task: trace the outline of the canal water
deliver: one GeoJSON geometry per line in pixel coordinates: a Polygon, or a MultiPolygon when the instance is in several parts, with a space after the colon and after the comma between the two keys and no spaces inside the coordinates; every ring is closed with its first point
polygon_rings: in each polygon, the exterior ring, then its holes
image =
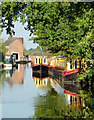
{"type": "Polygon", "coordinates": [[[62,111],[66,111],[66,107],[72,106],[73,108],[77,108],[77,109],[84,106],[84,99],[79,98],[77,97],[77,93],[80,88],[80,86],[76,84],[77,85],[69,84],[65,84],[62,86],[59,84],[57,78],[56,80],[51,77],[52,76],[47,76],[47,75],[42,78],[39,77],[33,74],[31,64],[25,64],[27,65],[20,64],[16,67],[11,69],[5,69],[3,70],[1,75],[2,79],[2,83],[0,82],[0,88],[2,84],[2,92],[0,95],[2,98],[2,118],[36,118],[43,117],[43,118],[47,117],[54,118],[58,118],[62,116],[62,111]]]}

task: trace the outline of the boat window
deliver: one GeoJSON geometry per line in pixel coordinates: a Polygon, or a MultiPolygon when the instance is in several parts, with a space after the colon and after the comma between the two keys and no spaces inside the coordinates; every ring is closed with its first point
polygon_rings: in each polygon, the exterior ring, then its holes
{"type": "Polygon", "coordinates": [[[46,63],[46,57],[44,60],[44,63],[46,63]]]}
{"type": "Polygon", "coordinates": [[[40,62],[40,57],[39,59],[39,64],[40,62]]]}
{"type": "Polygon", "coordinates": [[[70,102],[72,105],[73,100],[72,102],[73,99],[71,95],[70,98],[70,102]]]}
{"type": "Polygon", "coordinates": [[[37,57],[36,59],[36,65],[37,63],[37,57]]]}
{"type": "Polygon", "coordinates": [[[70,60],[70,69],[72,69],[72,60],[70,60]]]}
{"type": "Polygon", "coordinates": [[[81,97],[79,97],[79,104],[80,106],[82,102],[81,101],[81,97]]]}
{"type": "Polygon", "coordinates": [[[81,68],[81,60],[79,60],[79,68],[81,68]]]}
{"type": "Polygon", "coordinates": [[[41,63],[43,63],[43,59],[41,59],[41,63]]]}
{"type": "Polygon", "coordinates": [[[77,69],[77,60],[75,60],[75,69],[77,69]]]}

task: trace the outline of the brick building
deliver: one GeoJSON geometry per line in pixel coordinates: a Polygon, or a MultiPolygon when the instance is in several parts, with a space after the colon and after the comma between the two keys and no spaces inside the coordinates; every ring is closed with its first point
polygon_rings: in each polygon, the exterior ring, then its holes
{"type": "Polygon", "coordinates": [[[20,60],[23,55],[23,38],[12,37],[12,36],[11,34],[6,42],[5,43],[7,49],[8,47],[8,51],[6,53],[7,55],[11,55],[15,56],[16,61],[17,60],[20,60]]]}

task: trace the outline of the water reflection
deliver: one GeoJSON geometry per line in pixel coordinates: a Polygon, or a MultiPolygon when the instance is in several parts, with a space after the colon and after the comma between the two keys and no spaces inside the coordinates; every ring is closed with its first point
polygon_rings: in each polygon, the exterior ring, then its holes
{"type": "MultiPolygon", "coordinates": [[[[71,87],[68,86],[72,86],[70,85],[65,85],[65,88],[60,86],[60,85],[56,80],[51,77],[47,76],[43,77],[39,76],[33,76],[34,83],[37,88],[38,88],[42,87],[40,88],[47,87],[48,85],[49,89],[49,90],[45,96],[40,96],[36,99],[35,104],[35,113],[33,117],[36,118],[62,118],[69,114],[67,113],[71,108],[72,106],[72,109],[78,113],[79,110],[80,112],[80,108],[85,107],[85,102],[84,98],[78,97],[78,91],[76,90],[80,87],[79,86],[73,85],[72,87],[75,86],[78,88],[76,89],[75,88],[70,90],[71,87]],[[67,89],[69,88],[69,90],[67,89]]],[[[44,76],[43,74],[42,76],[44,76]]]]}
{"type": "Polygon", "coordinates": [[[11,68],[13,69],[6,69],[4,70],[5,78],[6,82],[7,81],[10,86],[12,86],[14,84],[23,84],[23,78],[24,70],[24,66],[20,64],[16,65],[18,66],[11,68]]]}
{"type": "Polygon", "coordinates": [[[85,105],[85,104],[84,100],[85,102],[84,98],[78,97],[78,92],[76,88],[74,93],[73,91],[75,90],[73,89],[72,88],[70,92],[70,88],[67,84],[67,87],[65,84],[65,88],[61,87],[56,80],[48,76],[44,77],[45,78],[40,78],[40,76],[38,77],[39,76],[35,77],[37,76],[33,76],[33,78],[35,86],[39,88],[40,87],[47,87],[48,85],[48,87],[51,86],[50,88],[52,89],[53,87],[54,92],[55,92],[60,96],[64,98],[67,106],[73,105],[71,106],[76,107],[84,107],[85,105]],[[48,84],[49,82],[49,85],[48,84]]]}
{"type": "Polygon", "coordinates": [[[32,117],[34,113],[34,102],[35,98],[39,95],[37,89],[36,91],[36,87],[34,85],[32,75],[32,68],[27,65],[21,65],[17,67],[17,68],[9,70],[4,70],[3,73],[2,85],[3,85],[2,90],[2,117],[5,118],[27,118],[31,115],[32,117]]]}
{"type": "Polygon", "coordinates": [[[81,107],[85,107],[85,99],[80,97],[77,97],[77,94],[67,90],[64,90],[64,93],[66,97],[67,106],[73,105],[71,106],[74,107],[78,107],[76,108],[81,107]]]}
{"type": "Polygon", "coordinates": [[[33,76],[34,83],[36,86],[37,87],[43,87],[47,86],[48,81],[48,77],[44,78],[42,78],[42,80],[39,78],[33,76]]]}
{"type": "Polygon", "coordinates": [[[24,118],[33,117],[37,118],[41,117],[46,118],[44,117],[59,118],[65,114],[67,110],[66,109],[66,105],[67,107],[67,108],[71,106],[75,108],[83,107],[85,105],[84,103],[84,99],[80,98],[77,96],[78,92],[78,90],[80,87],[75,85],[72,86],[72,85],[64,84],[62,87],[57,81],[57,79],[53,79],[51,76],[48,76],[48,73],[43,74],[39,73],[32,73],[32,69],[31,64],[24,65],[20,64],[17,66],[9,70],[9,69],[4,70],[2,76],[3,74],[2,86],[3,84],[2,91],[2,100],[3,114],[3,118],[24,118]],[[73,86],[74,86],[74,90],[73,87],[73,86]],[[62,112],[63,110],[63,114],[62,112]]]}

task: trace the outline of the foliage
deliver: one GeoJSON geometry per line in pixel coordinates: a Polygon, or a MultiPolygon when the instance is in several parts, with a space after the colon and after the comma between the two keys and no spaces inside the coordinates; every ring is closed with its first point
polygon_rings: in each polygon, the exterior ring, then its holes
{"type": "Polygon", "coordinates": [[[73,107],[72,105],[66,106],[66,104],[64,100],[64,96],[61,96],[56,93],[53,88],[50,88],[50,90],[47,94],[46,96],[39,96],[39,99],[38,97],[36,101],[35,99],[35,113],[33,117],[34,118],[38,118],[43,119],[47,118],[51,119],[50,118],[58,119],[62,118],[60,119],[74,119],[72,120],[77,119],[90,119],[94,118],[93,114],[94,110],[91,111],[93,112],[91,112],[89,107],[82,107],[81,109],[77,107],[73,107]]]}
{"type": "Polygon", "coordinates": [[[42,49],[38,46],[39,47],[32,49],[34,48],[30,48],[29,50],[24,49],[24,55],[32,55],[30,56],[36,55],[34,56],[39,55],[39,56],[43,55],[41,56],[50,55],[48,52],[42,49]]]}
{"type": "MultiPolygon", "coordinates": [[[[89,94],[91,91],[91,82],[94,81],[94,30],[93,26],[94,12],[92,1],[91,3],[87,2],[80,3],[80,2],[54,2],[55,3],[47,2],[20,2],[4,2],[6,3],[2,3],[2,28],[6,27],[7,33],[10,34],[13,32],[11,28],[14,27],[13,22],[13,21],[20,20],[23,24],[27,23],[27,27],[25,29],[31,32],[30,36],[31,35],[33,34],[34,36],[35,37],[31,38],[34,42],[38,43],[41,47],[50,52],[57,55],[61,55],[71,57],[80,57],[82,60],[84,57],[85,63],[83,66],[85,72],[81,71],[79,75],[80,79],[85,80],[90,83],[89,84],[89,94]]],[[[89,99],[89,98],[90,97],[86,98],[89,99]]]]}
{"type": "Polygon", "coordinates": [[[2,39],[0,39],[0,53],[2,54],[1,58],[2,56],[2,61],[4,57],[7,50],[8,50],[5,45],[5,42],[4,44],[2,39]]]}
{"type": "Polygon", "coordinates": [[[15,20],[13,21],[17,20],[18,17],[20,17],[20,22],[24,23],[23,24],[27,22],[27,28],[25,28],[25,29],[30,31],[30,33],[36,36],[32,38],[34,42],[40,43],[38,44],[43,47],[45,46],[47,50],[48,50],[53,53],[57,53],[61,50],[63,55],[69,53],[69,54],[74,52],[75,46],[79,41],[83,37],[91,30],[92,26],[92,21],[91,17],[92,9],[92,3],[59,3],[41,2],[43,3],[37,2],[36,3],[30,2],[26,3],[22,2],[20,3],[16,2],[12,2],[10,3],[4,3],[2,7],[3,19],[4,17],[6,18],[2,20],[4,26],[2,27],[8,26],[7,29],[7,33],[13,32],[11,31],[11,27],[13,27],[12,21],[15,20]],[[86,21],[82,21],[85,19],[86,19],[86,21]],[[87,19],[85,18],[83,17],[87,17],[87,19]],[[8,20],[6,23],[6,19],[8,20]],[[89,17],[88,15],[89,13],[89,17]]]}
{"type": "Polygon", "coordinates": [[[28,55],[28,51],[24,48],[23,53],[24,56],[28,55]]]}
{"type": "Polygon", "coordinates": [[[2,3],[2,24],[3,22],[2,28],[6,26],[7,33],[11,34],[9,33],[13,32],[11,29],[13,26],[14,28],[13,21],[20,20],[23,24],[27,23],[27,27],[25,29],[29,31],[31,31],[29,32],[35,36],[32,38],[33,42],[35,42],[39,44],[42,48],[56,55],[61,55],[71,57],[79,57],[83,59],[84,57],[86,62],[90,62],[90,66],[88,68],[85,63],[85,65],[84,69],[87,71],[88,75],[84,73],[80,78],[83,79],[88,78],[88,79],[92,77],[92,75],[94,75],[94,37],[93,20],[93,16],[94,12],[92,3],[73,2],[69,3],[63,2],[65,3],[59,2],[53,2],[55,3],[47,2],[34,2],[36,3],[30,2],[4,2],[6,3],[2,3]]]}

